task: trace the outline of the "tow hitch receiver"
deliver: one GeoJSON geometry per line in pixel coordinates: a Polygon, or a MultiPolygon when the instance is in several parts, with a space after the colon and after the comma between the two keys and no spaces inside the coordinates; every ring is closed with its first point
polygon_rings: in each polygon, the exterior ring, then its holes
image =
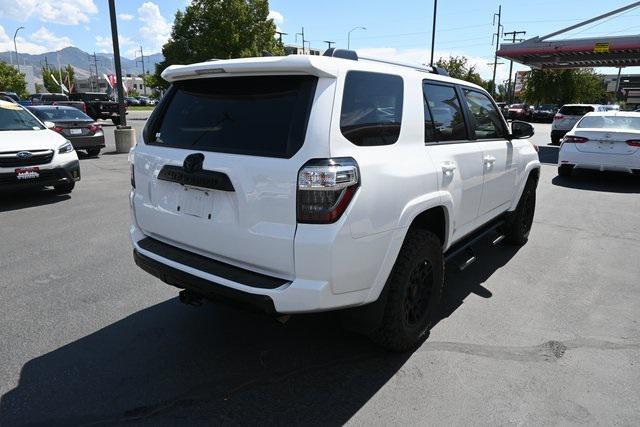
{"type": "Polygon", "coordinates": [[[186,289],[179,292],[179,300],[181,303],[197,307],[201,306],[203,303],[203,298],[201,295],[186,289]]]}

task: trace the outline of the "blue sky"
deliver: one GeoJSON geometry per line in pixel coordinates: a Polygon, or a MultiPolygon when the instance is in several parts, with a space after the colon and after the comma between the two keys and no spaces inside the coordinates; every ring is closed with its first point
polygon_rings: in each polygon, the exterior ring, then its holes
{"type": "MultiPolygon", "coordinates": [[[[352,32],[351,47],[374,55],[423,62],[429,53],[433,2],[429,0],[326,0],[313,2],[297,0],[271,0],[270,7],[278,27],[288,34],[284,39],[286,43],[295,43],[295,35],[304,25],[306,38],[315,47],[322,48],[326,46],[324,40],[335,41],[339,47],[346,47],[348,31],[357,25],[368,28],[352,32]]],[[[490,76],[493,49],[491,45],[492,17],[502,3],[503,17],[504,31],[527,30],[526,37],[542,35],[629,3],[631,0],[536,0],[532,1],[510,0],[477,0],[473,2],[456,0],[440,0],[439,5],[435,56],[462,55],[469,57],[486,79],[490,76]]],[[[18,49],[23,52],[38,53],[73,45],[89,52],[111,52],[111,47],[107,0],[0,0],[0,52],[13,47],[13,33],[17,27],[24,26],[18,37],[18,49]]],[[[157,53],[169,34],[175,11],[185,7],[187,0],[116,0],[122,55],[133,58],[141,45],[146,53],[157,53]]],[[[635,9],[625,14],[595,26],[591,25],[568,34],[582,37],[599,35],[640,33],[640,9],[635,9]]],[[[498,79],[507,78],[508,64],[498,66],[498,79]]],[[[636,68],[625,72],[639,72],[636,68]]]]}

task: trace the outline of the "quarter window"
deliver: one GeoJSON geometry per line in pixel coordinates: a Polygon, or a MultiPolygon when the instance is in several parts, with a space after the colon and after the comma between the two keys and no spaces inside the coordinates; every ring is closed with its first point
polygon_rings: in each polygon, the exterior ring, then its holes
{"type": "Polygon", "coordinates": [[[435,84],[424,83],[423,87],[425,114],[425,142],[435,142],[464,140],[468,139],[467,133],[461,106],[454,87],[435,84]]]}
{"type": "Polygon", "coordinates": [[[342,134],[355,145],[362,146],[374,146],[394,144],[398,139],[401,127],[403,102],[403,81],[401,77],[392,75],[355,71],[350,71],[346,78],[341,111],[340,126],[342,134]]]}
{"type": "Polygon", "coordinates": [[[471,124],[474,130],[476,139],[485,139],[506,138],[506,132],[503,123],[501,114],[497,111],[489,97],[480,92],[466,89],[464,89],[464,94],[466,102],[472,117],[471,124]]]}

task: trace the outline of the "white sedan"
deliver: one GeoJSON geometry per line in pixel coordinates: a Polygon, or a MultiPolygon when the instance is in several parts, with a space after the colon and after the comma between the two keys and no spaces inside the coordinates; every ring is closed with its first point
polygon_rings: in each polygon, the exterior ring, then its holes
{"type": "Polygon", "coordinates": [[[562,141],[559,154],[558,165],[558,174],[562,176],[569,176],[574,169],[589,169],[603,171],[617,171],[640,174],[640,113],[632,112],[609,111],[588,113],[568,132],[562,141]]]}

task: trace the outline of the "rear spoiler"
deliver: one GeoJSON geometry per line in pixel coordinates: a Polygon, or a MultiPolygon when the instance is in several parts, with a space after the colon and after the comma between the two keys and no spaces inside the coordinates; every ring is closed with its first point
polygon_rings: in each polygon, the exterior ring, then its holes
{"type": "Polygon", "coordinates": [[[227,60],[213,60],[205,62],[187,65],[172,65],[162,72],[161,77],[169,82],[177,81],[195,77],[213,77],[231,74],[235,75],[262,74],[308,74],[320,77],[337,77],[337,67],[329,58],[317,56],[299,55],[290,55],[290,56],[247,58],[227,60]]]}

